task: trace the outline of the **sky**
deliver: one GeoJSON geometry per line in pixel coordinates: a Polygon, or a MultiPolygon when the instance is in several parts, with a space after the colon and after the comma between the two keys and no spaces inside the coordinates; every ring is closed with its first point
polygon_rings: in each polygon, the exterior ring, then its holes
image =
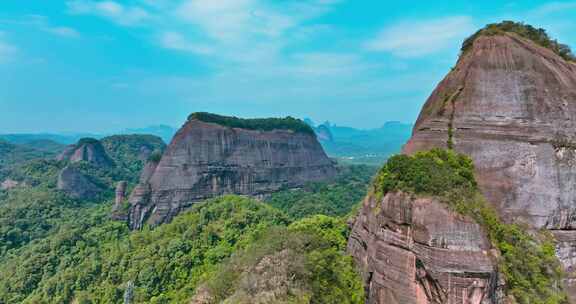
{"type": "Polygon", "coordinates": [[[357,0],[91,0],[0,0],[0,133],[47,132],[105,132],[163,124],[179,127],[191,112],[204,111],[243,117],[283,117],[288,115],[361,128],[376,128],[388,121],[414,122],[428,95],[456,62],[462,41],[485,24],[505,20],[521,21],[543,28],[560,41],[576,49],[576,1],[409,1],[357,0]]]}

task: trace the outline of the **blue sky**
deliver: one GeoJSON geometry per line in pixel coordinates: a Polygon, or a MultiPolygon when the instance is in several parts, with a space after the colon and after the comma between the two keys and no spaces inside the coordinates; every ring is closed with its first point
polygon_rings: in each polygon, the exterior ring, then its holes
{"type": "Polygon", "coordinates": [[[525,22],[547,29],[551,35],[576,49],[576,1],[423,1],[339,0],[136,0],[127,1],[72,0],[66,1],[0,0],[0,133],[17,132],[111,132],[122,129],[158,124],[180,125],[190,112],[205,111],[248,117],[284,116],[309,117],[318,122],[329,120],[338,124],[366,128],[377,127],[390,120],[412,122],[417,117],[420,107],[436,85],[455,63],[462,40],[485,24],[508,19],[525,22]]]}

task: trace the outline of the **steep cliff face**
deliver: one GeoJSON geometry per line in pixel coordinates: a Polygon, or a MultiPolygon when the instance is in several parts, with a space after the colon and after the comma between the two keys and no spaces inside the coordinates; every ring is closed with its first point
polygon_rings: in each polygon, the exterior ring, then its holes
{"type": "Polygon", "coordinates": [[[111,217],[114,220],[124,221],[127,220],[127,210],[125,210],[124,205],[126,199],[127,181],[121,181],[117,183],[115,190],[115,199],[114,204],[112,208],[111,217]]]}
{"type": "Polygon", "coordinates": [[[460,58],[456,66],[438,86],[424,106],[415,126],[411,140],[404,148],[404,152],[409,154],[434,147],[450,147],[471,157],[475,163],[477,180],[484,195],[490,203],[494,205],[503,219],[509,222],[524,222],[537,229],[544,228],[551,230],[559,240],[557,255],[569,273],[568,292],[576,296],[572,271],[576,265],[576,186],[576,136],[574,132],[576,125],[576,64],[567,61],[551,50],[513,33],[499,33],[494,35],[482,35],[476,38],[460,58]]]}
{"type": "Polygon", "coordinates": [[[77,163],[83,161],[99,167],[110,167],[114,165],[113,160],[109,157],[100,141],[89,138],[85,138],[80,140],[77,144],[68,146],[61,154],[55,158],[59,161],[67,161],[71,163],[77,163]]]}
{"type": "Polygon", "coordinates": [[[368,196],[365,200],[353,227],[348,246],[350,252],[355,258],[364,278],[368,299],[367,303],[382,304],[416,304],[438,303],[473,304],[504,303],[502,287],[503,282],[499,277],[494,256],[497,254],[486,237],[483,229],[471,218],[456,213],[447,209],[446,205],[433,198],[419,197],[402,192],[392,192],[379,199],[374,195],[368,196]]]}
{"type": "Polygon", "coordinates": [[[140,183],[133,191],[130,198],[130,226],[135,229],[141,228],[145,221],[153,225],[168,221],[176,214],[193,203],[215,196],[229,193],[256,196],[262,196],[283,188],[297,188],[310,181],[319,181],[334,177],[336,170],[333,163],[325,154],[313,133],[287,129],[258,130],[250,120],[231,120],[235,123],[250,126],[251,129],[228,126],[191,117],[187,123],[179,130],[159,161],[153,160],[149,162],[141,177],[140,183]]]}

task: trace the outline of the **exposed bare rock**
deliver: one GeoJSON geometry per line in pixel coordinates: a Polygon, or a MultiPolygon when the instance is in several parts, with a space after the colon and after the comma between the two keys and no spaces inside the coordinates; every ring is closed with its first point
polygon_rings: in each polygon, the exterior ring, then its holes
{"type": "Polygon", "coordinates": [[[451,211],[442,203],[433,198],[417,197],[401,192],[391,192],[379,200],[370,195],[366,198],[353,226],[348,248],[359,266],[366,284],[368,297],[367,304],[416,304],[439,303],[468,304],[487,304],[504,303],[502,288],[503,283],[499,278],[496,263],[492,256],[496,254],[481,227],[470,218],[451,211]]]}
{"type": "Polygon", "coordinates": [[[114,163],[110,157],[107,154],[103,146],[98,140],[89,138],[84,138],[79,141],[76,145],[70,145],[59,155],[55,158],[59,161],[67,161],[71,163],[75,163],[83,161],[87,162],[99,167],[110,167],[114,165],[114,163]]]}
{"type": "MultiPolygon", "coordinates": [[[[537,229],[572,230],[576,227],[576,115],[576,64],[565,60],[550,50],[514,34],[501,34],[478,37],[469,49],[461,56],[456,66],[438,86],[424,106],[415,126],[412,138],[404,149],[405,154],[437,147],[452,147],[459,152],[469,155],[474,161],[477,172],[476,177],[484,195],[498,210],[503,219],[508,222],[518,221],[524,222],[537,229]]],[[[570,273],[573,269],[576,244],[574,237],[565,237],[575,232],[563,231],[555,234],[562,237],[557,252],[561,261],[570,273]]]]}
{"type": "Polygon", "coordinates": [[[86,200],[95,199],[99,197],[102,193],[104,191],[101,187],[94,183],[80,171],[70,166],[66,166],[59,174],[58,179],[57,188],[63,191],[73,198],[81,199],[86,200]]]}
{"type": "Polygon", "coordinates": [[[125,181],[121,181],[117,183],[117,186],[115,192],[115,204],[117,205],[122,203],[126,198],[126,192],[127,184],[125,181]]]}
{"type": "Polygon", "coordinates": [[[139,229],[147,219],[150,224],[155,225],[168,221],[175,215],[195,202],[223,194],[236,194],[256,196],[263,196],[283,188],[297,188],[303,186],[306,182],[326,180],[335,176],[336,170],[333,162],[325,154],[313,133],[298,132],[291,130],[272,130],[268,131],[234,128],[192,118],[178,132],[156,166],[149,164],[142,174],[140,183],[131,194],[130,224],[133,229],[139,229]]]}
{"type": "Polygon", "coordinates": [[[214,298],[210,292],[210,290],[204,286],[199,286],[201,287],[198,287],[195,294],[192,299],[191,298],[190,304],[211,304],[215,303],[214,298]]]}
{"type": "Polygon", "coordinates": [[[295,273],[295,265],[305,265],[305,256],[295,253],[292,249],[284,249],[275,253],[264,256],[254,265],[244,268],[235,267],[232,271],[238,271],[239,275],[239,280],[234,288],[234,292],[221,301],[217,302],[210,289],[203,285],[198,288],[195,295],[192,299],[190,304],[214,304],[218,303],[229,304],[258,304],[281,303],[308,303],[306,300],[312,295],[307,286],[303,285],[295,273]]]}
{"type": "Polygon", "coordinates": [[[111,218],[115,220],[127,220],[127,210],[125,210],[124,205],[126,199],[127,181],[121,181],[117,183],[115,191],[115,202],[112,209],[111,218]]]}
{"type": "Polygon", "coordinates": [[[0,190],[8,190],[13,189],[21,185],[21,183],[20,182],[7,178],[9,179],[4,180],[0,185],[0,190]]]}

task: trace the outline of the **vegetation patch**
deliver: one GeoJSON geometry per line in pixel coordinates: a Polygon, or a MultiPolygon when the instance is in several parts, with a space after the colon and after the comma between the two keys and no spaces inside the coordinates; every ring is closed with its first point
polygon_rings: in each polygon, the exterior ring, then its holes
{"type": "Polygon", "coordinates": [[[295,287],[286,298],[296,303],[362,303],[363,291],[360,279],[354,270],[351,258],[344,254],[348,230],[343,220],[322,216],[310,218],[293,223],[280,211],[251,199],[235,196],[216,198],[194,206],[189,212],[182,213],[170,223],[136,232],[130,232],[125,223],[109,220],[109,212],[112,202],[101,204],[80,204],[40,188],[30,188],[34,193],[17,191],[8,193],[8,198],[0,196],[0,221],[5,230],[0,230],[0,303],[123,303],[125,295],[132,298],[132,303],[189,303],[199,284],[208,280],[220,295],[248,296],[243,272],[233,273],[218,273],[222,269],[233,269],[253,270],[256,265],[260,270],[247,279],[278,278],[269,266],[287,265],[281,268],[295,287]]]}
{"type": "Polygon", "coordinates": [[[467,156],[448,150],[434,149],[429,151],[416,153],[414,156],[398,155],[391,158],[380,171],[375,180],[372,191],[379,198],[392,191],[402,191],[419,195],[428,195],[438,197],[455,211],[471,217],[485,229],[493,245],[500,250],[499,269],[506,278],[508,295],[512,295],[519,304],[545,303],[547,304],[566,303],[566,297],[560,287],[562,272],[560,265],[555,256],[554,242],[542,233],[534,237],[521,227],[515,224],[506,224],[501,221],[496,212],[483,198],[478,189],[474,176],[473,162],[467,156]]]}
{"type": "Polygon", "coordinates": [[[232,128],[239,128],[253,130],[269,131],[276,130],[290,130],[297,133],[303,133],[313,135],[315,136],[314,130],[307,124],[303,121],[292,117],[280,118],[247,119],[229,116],[223,116],[215,114],[203,112],[197,112],[191,114],[188,118],[188,120],[199,120],[204,122],[213,123],[232,128]]]}
{"type": "Polygon", "coordinates": [[[536,28],[530,25],[520,22],[508,21],[504,21],[500,23],[487,24],[487,26],[480,30],[470,37],[465,40],[462,46],[462,52],[465,52],[470,49],[477,38],[484,35],[491,36],[508,32],[509,33],[514,33],[524,38],[528,39],[541,46],[550,49],[567,61],[576,61],[576,58],[568,45],[560,43],[556,40],[551,38],[543,28],[536,28]]]}
{"type": "Polygon", "coordinates": [[[376,167],[364,165],[344,165],[339,168],[339,174],[334,182],[328,183],[310,183],[298,190],[285,190],[273,194],[265,201],[270,205],[283,211],[292,219],[296,220],[311,216],[320,214],[332,216],[346,216],[365,196],[372,178],[377,171],[376,167]]]}
{"type": "Polygon", "coordinates": [[[102,139],[101,142],[106,152],[114,161],[116,165],[126,171],[131,172],[133,176],[138,176],[144,166],[145,162],[150,158],[160,156],[160,157],[166,146],[162,139],[156,136],[150,135],[114,135],[102,139]]]}
{"type": "Polygon", "coordinates": [[[343,220],[319,215],[298,221],[285,228],[272,229],[241,253],[232,257],[229,261],[221,266],[207,283],[206,288],[211,297],[210,303],[232,303],[239,304],[262,303],[316,303],[321,304],[328,303],[359,304],[364,303],[364,291],[360,275],[355,271],[352,257],[341,254],[346,248],[348,228],[343,220]]]}

